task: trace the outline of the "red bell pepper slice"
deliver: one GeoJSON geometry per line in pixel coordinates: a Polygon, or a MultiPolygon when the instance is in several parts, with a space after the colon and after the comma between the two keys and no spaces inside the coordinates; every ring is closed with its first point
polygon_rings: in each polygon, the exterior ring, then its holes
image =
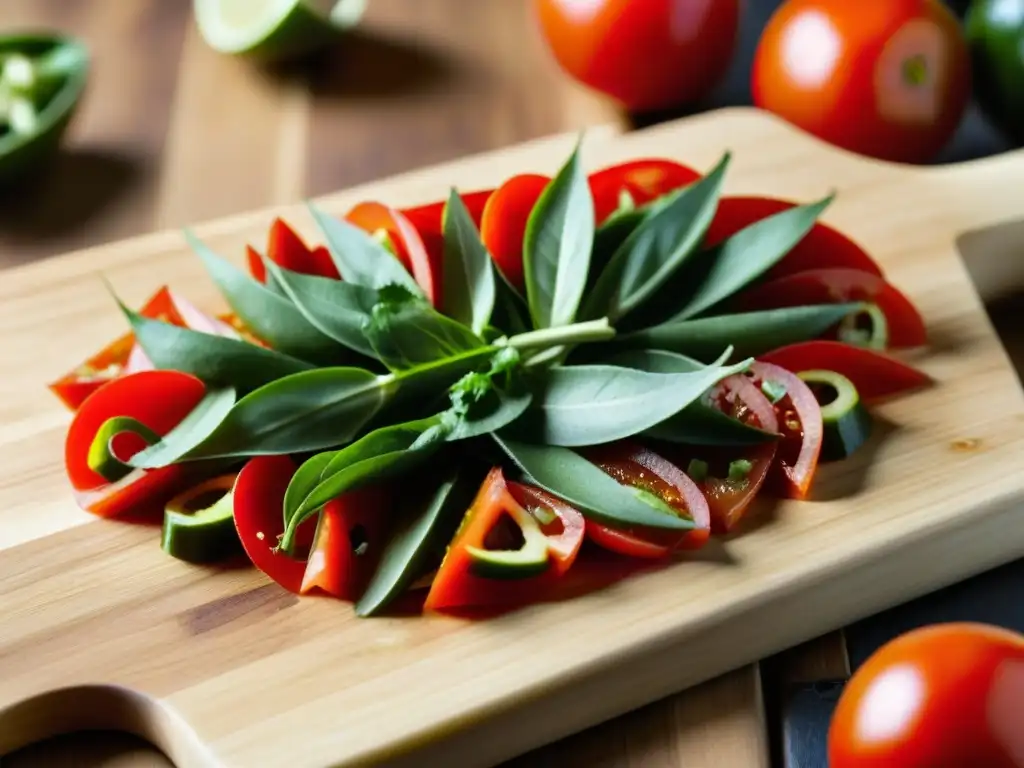
{"type": "Polygon", "coordinates": [[[820,405],[812,390],[795,373],[776,365],[755,361],[745,375],[764,392],[771,392],[778,425],[777,430],[781,436],[777,444],[776,461],[769,480],[786,497],[805,500],[809,492],[818,464],[823,435],[823,425],[820,405]]]}
{"type": "Polygon", "coordinates": [[[874,303],[885,317],[888,328],[888,345],[894,348],[907,348],[923,346],[927,341],[927,334],[923,318],[907,297],[884,279],[876,275],[858,270],[837,268],[809,270],[770,281],[754,287],[739,297],[740,306],[746,311],[762,310],[787,307],[852,302],[874,303]]]}
{"type": "MultiPolygon", "coordinates": [[[[279,538],[284,532],[283,505],[285,492],[298,466],[290,457],[283,455],[253,457],[249,460],[238,474],[233,491],[233,514],[237,532],[245,553],[258,569],[290,592],[299,594],[307,566],[305,558],[297,559],[276,551],[279,538]]],[[[298,527],[295,550],[300,553],[307,553],[316,529],[315,518],[311,518],[298,527]]]]}
{"type": "Polygon", "coordinates": [[[326,504],[321,512],[299,590],[300,594],[308,594],[316,590],[340,599],[352,601],[357,599],[372,575],[384,542],[390,509],[389,495],[383,488],[368,486],[350,492],[326,504]]]}
{"type": "Polygon", "coordinates": [[[691,183],[702,177],[697,171],[671,160],[650,158],[634,160],[602,169],[590,175],[588,180],[594,203],[596,224],[600,224],[618,209],[621,192],[627,192],[638,207],[667,193],[691,183]]]}
{"type": "Polygon", "coordinates": [[[542,192],[551,181],[549,177],[537,174],[523,174],[512,177],[502,184],[488,199],[483,211],[480,228],[481,237],[496,264],[510,284],[521,291],[524,287],[524,276],[523,257],[525,229],[528,219],[542,192]]]}
{"type": "MultiPolygon", "coordinates": [[[[744,447],[668,446],[664,449],[666,458],[678,467],[685,469],[689,477],[697,484],[707,501],[711,519],[711,531],[715,534],[727,534],[737,526],[762,487],[773,464],[777,450],[777,443],[772,441],[759,445],[744,447]]],[[[722,412],[747,424],[771,432],[778,432],[778,420],[773,405],[757,386],[746,376],[738,374],[725,379],[710,391],[709,402],[722,412]]]]}
{"type": "MultiPolygon", "coordinates": [[[[89,466],[88,456],[96,435],[108,420],[115,417],[129,417],[143,424],[159,436],[165,435],[186,417],[205,395],[205,386],[201,380],[189,374],[171,370],[151,370],[129,374],[107,382],[84,401],[72,420],[65,438],[65,469],[77,501],[82,508],[99,516],[110,517],[122,514],[139,505],[165,502],[196,468],[185,464],[150,470],[134,470],[116,482],[109,482],[89,466]]],[[[117,459],[126,460],[143,448],[145,444],[129,432],[113,436],[111,443],[117,459]]]]}
{"type": "MultiPolygon", "coordinates": [[[[819,221],[795,247],[766,273],[764,280],[771,280],[810,270],[821,269],[854,269],[883,278],[883,273],[879,265],[859,246],[842,233],[819,221]]],[[[741,230],[758,221],[798,206],[798,203],[767,197],[737,196],[720,198],[715,216],[710,225],[704,241],[706,247],[714,246],[741,230]]]]}
{"type": "MultiPolygon", "coordinates": [[[[326,247],[321,245],[311,249],[288,224],[280,218],[275,218],[269,229],[267,247],[267,257],[282,268],[295,272],[340,280],[340,275],[326,247]]],[[[265,269],[257,256],[255,262],[259,264],[253,271],[255,251],[249,254],[250,271],[254,278],[262,282],[266,281],[265,269]]]]}
{"type": "Polygon", "coordinates": [[[393,248],[393,253],[410,273],[434,307],[441,307],[443,279],[442,272],[443,263],[442,258],[432,257],[417,229],[402,212],[375,201],[366,201],[356,205],[345,216],[345,220],[372,235],[382,231],[386,233],[393,248]]]}
{"type": "MultiPolygon", "coordinates": [[[[417,231],[424,245],[431,263],[443,264],[444,237],[443,232],[443,216],[447,200],[443,200],[411,208],[400,210],[417,231]]],[[[479,231],[485,206],[494,189],[485,189],[462,194],[462,200],[479,231]]]]}
{"type": "Polygon", "coordinates": [[[597,523],[590,519],[586,520],[586,534],[595,544],[614,552],[640,558],[663,558],[680,549],[698,549],[709,540],[711,525],[709,505],[699,487],[681,469],[644,446],[625,440],[586,449],[583,453],[586,458],[622,484],[640,489],[651,494],[681,515],[694,520],[695,528],[685,532],[636,528],[617,528],[597,523]]]}
{"type": "MultiPolygon", "coordinates": [[[[494,467],[486,477],[447,550],[424,603],[424,610],[439,611],[450,609],[517,605],[544,597],[571,566],[581,545],[584,532],[583,516],[578,510],[536,488],[507,482],[500,467],[494,467]],[[501,552],[502,546],[492,546],[492,540],[501,538],[507,531],[502,525],[509,521],[529,543],[539,545],[539,559],[522,565],[509,560],[506,566],[496,565],[502,575],[480,575],[480,553],[501,552]]],[[[514,556],[517,542],[504,551],[514,556]]],[[[523,542],[524,550],[537,548],[523,542]]]]}
{"type": "Polygon", "coordinates": [[[814,340],[781,347],[758,357],[760,361],[773,364],[794,372],[813,370],[830,370],[845,376],[854,384],[863,402],[869,403],[931,385],[933,381],[927,374],[893,357],[877,351],[832,340],[814,340]]]}

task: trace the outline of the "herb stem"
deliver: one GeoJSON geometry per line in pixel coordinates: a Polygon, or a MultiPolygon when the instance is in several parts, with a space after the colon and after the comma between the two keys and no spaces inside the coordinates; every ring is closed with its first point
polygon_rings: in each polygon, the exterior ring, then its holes
{"type": "Polygon", "coordinates": [[[542,349],[580,343],[606,341],[614,338],[616,331],[610,324],[607,317],[575,324],[541,329],[519,334],[508,339],[507,345],[519,350],[542,349]]]}

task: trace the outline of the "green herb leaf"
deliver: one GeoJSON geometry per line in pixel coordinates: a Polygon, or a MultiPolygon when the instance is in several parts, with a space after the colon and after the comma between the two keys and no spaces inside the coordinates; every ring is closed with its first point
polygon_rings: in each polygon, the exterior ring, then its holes
{"type": "Polygon", "coordinates": [[[752,463],[746,459],[737,459],[730,462],[728,470],[727,480],[734,482],[740,482],[746,480],[752,469],[752,463]]]}
{"type": "Polygon", "coordinates": [[[763,393],[772,404],[776,404],[787,394],[787,390],[785,384],[765,379],[760,386],[763,393]]]}
{"type": "Polygon", "coordinates": [[[595,230],[593,200],[579,156],[578,144],[567,162],[542,192],[528,219],[524,236],[524,269],[530,313],[535,326],[539,328],[571,324],[575,318],[586,283],[595,230]]]}
{"type": "Polygon", "coordinates": [[[355,605],[355,614],[364,617],[378,614],[439,562],[446,546],[454,536],[463,517],[472,502],[480,479],[464,471],[455,470],[441,477],[426,496],[417,497],[410,503],[403,504],[397,515],[397,526],[382,554],[379,565],[364,592],[355,605]]]}
{"type": "Polygon", "coordinates": [[[546,371],[542,390],[536,394],[532,405],[513,427],[515,435],[548,445],[569,447],[601,444],[629,437],[655,426],[697,400],[722,379],[746,369],[753,360],[722,367],[724,357],[714,365],[683,373],[652,373],[631,368],[609,365],[580,365],[555,367],[546,371]]]}
{"type": "Polygon", "coordinates": [[[473,219],[457,191],[453,187],[443,214],[444,223],[443,308],[444,314],[470,328],[475,334],[480,335],[490,321],[496,302],[496,282],[493,261],[482,241],[473,219]]]}
{"type": "Polygon", "coordinates": [[[652,208],[650,214],[630,234],[617,250],[599,277],[584,307],[583,316],[587,318],[606,316],[613,323],[641,305],[672,277],[697,249],[714,217],[722,183],[730,158],[728,152],[707,176],[679,190],[663,205],[652,208]]]}
{"type": "MultiPolygon", "coordinates": [[[[507,389],[495,385],[491,378],[494,374],[469,374],[475,379],[484,376],[487,380],[486,391],[474,395],[473,403],[462,408],[458,407],[458,389],[453,388],[453,407],[446,416],[447,438],[449,442],[477,437],[500,429],[520,418],[529,406],[533,398],[533,393],[525,387],[517,386],[507,389]]],[[[465,378],[458,386],[468,386],[465,378]]]]}
{"type": "Polygon", "coordinates": [[[796,246],[813,227],[817,219],[834,198],[833,194],[816,203],[800,206],[775,214],[742,229],[715,247],[710,257],[711,265],[710,271],[695,294],[683,308],[672,317],[670,321],[685,320],[696,316],[731,296],[768,271],[796,246]]]}
{"type": "Polygon", "coordinates": [[[319,483],[324,470],[336,454],[336,451],[324,451],[309,458],[300,465],[287,486],[283,502],[284,506],[283,512],[284,524],[287,525],[289,517],[289,510],[293,511],[297,509],[303,501],[316,487],[319,483]]]}
{"type": "Polygon", "coordinates": [[[466,326],[441,314],[424,302],[415,300],[399,302],[381,301],[373,309],[371,321],[364,332],[378,358],[392,371],[402,370],[485,347],[485,343],[466,326]]]}
{"type": "Polygon", "coordinates": [[[373,288],[315,275],[307,275],[284,269],[268,259],[264,259],[267,271],[294,305],[305,321],[317,328],[328,337],[363,356],[374,359],[375,353],[365,334],[365,328],[370,323],[372,310],[380,298],[378,292],[373,288]]]}
{"type": "Polygon", "coordinates": [[[202,261],[206,270],[233,311],[253,333],[277,351],[318,364],[339,363],[344,357],[344,353],[332,339],[310,323],[292,302],[274,292],[210,249],[190,231],[185,230],[185,239],[202,261]]]}
{"type": "Polygon", "coordinates": [[[493,272],[496,276],[496,294],[492,322],[502,333],[515,334],[526,332],[532,327],[530,322],[529,311],[526,301],[496,266],[493,272]]]}
{"type": "Polygon", "coordinates": [[[142,316],[129,308],[117,299],[119,306],[127,319],[139,345],[157,368],[176,370],[192,374],[213,386],[233,386],[241,395],[278,379],[314,368],[311,364],[240,339],[234,339],[196,331],[142,316]]]}
{"type": "Polygon", "coordinates": [[[630,236],[650,215],[648,208],[641,208],[611,215],[596,229],[589,268],[585,295],[589,296],[601,275],[606,269],[617,251],[630,236]]]}
{"type": "Polygon", "coordinates": [[[708,462],[698,459],[690,459],[685,473],[696,483],[700,483],[707,479],[710,470],[708,462]]]}
{"type": "Polygon", "coordinates": [[[694,521],[660,511],[640,498],[635,489],[621,484],[598,467],[568,448],[533,444],[516,441],[492,432],[492,438],[527,477],[528,481],[541,487],[579,509],[586,516],[599,522],[619,527],[641,526],[660,529],[687,530],[694,528],[694,521]]]}
{"type": "Polygon", "coordinates": [[[756,356],[778,347],[817,338],[849,314],[858,310],[861,304],[841,304],[806,306],[715,316],[699,319],[669,322],[638,331],[617,336],[614,343],[632,347],[661,349],[691,356],[703,361],[713,360],[730,344],[734,345],[737,355],[756,356]]]}
{"type": "Polygon", "coordinates": [[[157,442],[137,453],[125,462],[133,467],[149,469],[167,466],[179,460],[209,437],[225,419],[237,401],[237,393],[232,387],[208,390],[203,398],[189,414],[175,427],[157,442]]]}
{"type": "MultiPolygon", "coordinates": [[[[706,393],[671,417],[644,431],[645,436],[663,441],[690,445],[733,446],[755,445],[777,440],[779,435],[759,429],[727,415],[708,402],[706,393]]],[[[682,373],[695,371],[705,368],[705,364],[686,356],[660,350],[624,350],[609,357],[607,362],[654,373],[682,373]]]]}
{"type": "Polygon", "coordinates": [[[391,285],[398,285],[421,297],[423,293],[412,276],[401,263],[381,242],[354,225],[330,215],[308,202],[308,208],[324,236],[327,247],[343,281],[376,289],[391,285]]]}
{"type": "Polygon", "coordinates": [[[397,386],[391,375],[379,376],[363,369],[339,367],[306,371],[274,381],[240,399],[211,434],[183,456],[188,459],[256,456],[308,452],[345,444],[353,439],[388,399],[397,386]]]}

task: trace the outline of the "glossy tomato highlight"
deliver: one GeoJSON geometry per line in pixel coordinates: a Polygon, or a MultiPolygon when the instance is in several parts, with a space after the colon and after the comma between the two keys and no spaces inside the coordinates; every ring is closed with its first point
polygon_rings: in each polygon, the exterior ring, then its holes
{"type": "Polygon", "coordinates": [[[971,82],[968,48],[956,17],[938,0],[787,0],[769,20],[756,51],[751,82],[754,103],[828,142],[847,150],[890,161],[917,163],[933,159],[953,135],[967,106],[971,82]]]}
{"type": "Polygon", "coordinates": [[[543,38],[562,69],[578,81],[617,100],[629,110],[642,111],[667,108],[696,101],[711,91],[728,69],[735,49],[739,19],[739,0],[587,0],[534,0],[533,6],[543,38]]]}

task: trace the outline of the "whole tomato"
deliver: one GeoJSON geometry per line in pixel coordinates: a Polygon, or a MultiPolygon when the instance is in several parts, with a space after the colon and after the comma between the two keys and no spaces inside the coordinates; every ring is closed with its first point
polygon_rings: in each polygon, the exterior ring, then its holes
{"type": "Polygon", "coordinates": [[[787,0],[770,19],[756,49],[751,86],[755,103],[828,142],[854,152],[895,162],[918,163],[933,159],[954,134],[970,97],[971,67],[965,37],[954,14],[938,0],[787,0]]]}
{"type": "Polygon", "coordinates": [[[736,46],[739,17],[739,0],[534,0],[534,9],[543,37],[560,66],[575,79],[614,98],[629,110],[644,111],[672,107],[695,101],[709,92],[725,74],[736,46]]]}
{"type": "Polygon", "coordinates": [[[969,622],[933,625],[908,632],[880,648],[855,673],[841,695],[830,726],[828,746],[830,768],[1019,768],[1024,765],[1024,636],[994,627],[969,622]]]}

